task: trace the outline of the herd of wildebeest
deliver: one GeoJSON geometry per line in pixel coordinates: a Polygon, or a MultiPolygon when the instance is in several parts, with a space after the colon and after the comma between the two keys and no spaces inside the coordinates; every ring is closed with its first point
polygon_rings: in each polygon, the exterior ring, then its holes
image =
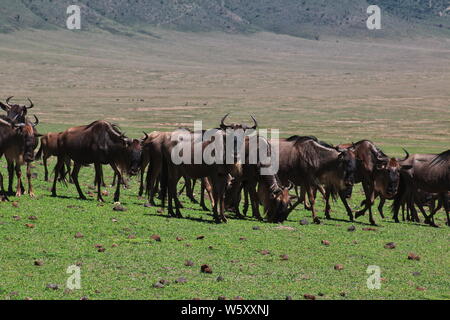
{"type": "MultiPolygon", "coordinates": [[[[205,150],[211,142],[195,138],[198,132],[178,129],[172,132],[153,132],[140,139],[128,139],[118,126],[107,121],[99,120],[87,125],[70,128],[63,132],[42,135],[37,133],[38,117],[30,120],[26,113],[34,106],[30,98],[28,106],[11,103],[11,96],[0,107],[7,113],[0,116],[0,157],[4,154],[8,165],[8,192],[4,190],[3,177],[0,172],[1,193],[3,200],[7,201],[9,195],[21,196],[25,191],[21,178],[21,166],[27,164],[28,194],[33,197],[31,162],[42,157],[45,168],[45,181],[49,179],[47,160],[50,156],[57,156],[51,193],[56,197],[57,182],[69,182],[74,184],[81,199],[86,199],[79,185],[78,174],[83,166],[94,165],[98,201],[103,201],[101,189],[105,184],[102,166],[109,165],[114,170],[116,189],[113,201],[119,202],[121,186],[127,187],[126,175],[140,175],[139,197],[146,192],[148,199],[146,206],[156,206],[156,195],[163,209],[167,198],[167,211],[170,216],[181,217],[179,196],[183,190],[191,201],[197,202],[193,192],[196,181],[201,182],[200,204],[203,209],[209,211],[205,203],[205,192],[210,200],[215,222],[226,222],[226,211],[233,212],[236,217],[243,218],[251,205],[253,217],[271,222],[283,222],[299,203],[312,212],[313,222],[320,223],[315,206],[317,191],[323,196],[325,203],[325,218],[330,219],[330,198],[340,198],[346,209],[350,221],[363,215],[368,211],[370,224],[375,224],[372,208],[375,198],[380,197],[379,212],[384,219],[383,206],[386,200],[392,200],[393,219],[399,223],[398,215],[401,209],[403,220],[420,222],[417,207],[423,215],[427,224],[436,226],[433,215],[443,207],[447,217],[447,224],[450,225],[450,150],[437,154],[410,154],[405,150],[405,157],[400,159],[389,157],[371,141],[367,140],[333,146],[310,136],[293,136],[289,138],[277,139],[279,164],[277,174],[260,174],[265,163],[246,161],[206,163],[174,163],[171,158],[172,150],[184,143],[187,148],[205,150]],[[366,199],[359,204],[362,208],[353,215],[353,210],[348,203],[355,183],[361,183],[366,199]],[[179,133],[192,135],[193,139],[173,139],[179,133]],[[183,176],[185,183],[181,191],[176,187],[183,176]],[[17,177],[16,193],[13,190],[14,171],[17,177]],[[244,202],[242,213],[240,205],[242,198],[244,202]],[[264,214],[259,212],[262,204],[264,214]],[[40,141],[40,148],[34,155],[40,141]]],[[[216,129],[224,140],[234,130],[257,130],[258,123],[252,116],[254,126],[226,122],[227,114],[216,129]]],[[[244,141],[246,159],[250,157],[248,150],[249,136],[244,141]]],[[[275,141],[261,137],[269,148],[275,141]]]]}

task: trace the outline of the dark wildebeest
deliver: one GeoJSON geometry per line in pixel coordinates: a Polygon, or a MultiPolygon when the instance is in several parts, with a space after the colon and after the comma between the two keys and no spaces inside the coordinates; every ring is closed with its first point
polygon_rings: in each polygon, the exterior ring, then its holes
{"type": "MultiPolygon", "coordinates": [[[[412,209],[415,203],[414,198],[418,190],[425,192],[438,194],[440,200],[445,210],[447,218],[447,223],[450,227],[450,219],[449,215],[450,209],[448,201],[450,186],[450,149],[440,154],[416,154],[410,155],[405,151],[407,155],[405,159],[400,161],[401,182],[398,194],[394,199],[393,210],[394,217],[395,222],[399,222],[398,217],[398,212],[402,203],[406,202],[412,209]]],[[[426,215],[425,222],[432,225],[432,217],[426,215]]]]}
{"type": "Polygon", "coordinates": [[[10,97],[6,99],[6,104],[0,102],[0,106],[3,110],[7,112],[7,118],[8,118],[19,123],[25,123],[27,112],[30,109],[34,106],[33,102],[29,99],[30,105],[28,106],[15,104],[11,104],[10,101],[13,97],[13,96],[10,97]]]}
{"type": "MultiPolygon", "coordinates": [[[[212,143],[221,140],[203,139],[203,132],[175,131],[171,136],[171,140],[162,145],[163,157],[163,168],[161,176],[161,188],[164,196],[168,190],[168,211],[169,215],[181,217],[181,213],[178,208],[177,201],[176,185],[181,176],[188,177],[194,179],[208,178],[211,184],[214,202],[213,209],[214,218],[217,223],[227,221],[224,212],[224,195],[229,175],[234,177],[241,176],[242,164],[236,157],[239,148],[245,148],[245,158],[248,158],[248,145],[249,141],[248,137],[244,139],[242,145],[238,146],[236,142],[235,130],[247,130],[249,127],[242,125],[226,125],[224,122],[227,115],[221,121],[220,130],[215,129],[214,139],[222,139],[222,143],[220,149],[215,149],[216,161],[209,162],[205,162],[205,158],[201,156],[200,163],[195,163],[195,151],[201,151],[202,155],[208,149],[217,145],[212,143]],[[186,158],[182,161],[175,163],[172,157],[173,153],[186,158]],[[231,148],[226,144],[226,138],[234,139],[231,148]],[[226,158],[228,154],[234,157],[232,163],[227,163],[226,158]],[[176,215],[173,211],[172,201],[175,202],[176,215]]],[[[262,175],[261,179],[267,182],[271,193],[278,193],[283,190],[278,184],[274,176],[266,175],[262,175]]],[[[264,146],[264,141],[269,149],[269,145],[265,139],[256,139],[260,146],[264,146]]],[[[252,166],[257,170],[263,165],[260,162],[252,166]]],[[[256,129],[257,124],[255,120],[255,126],[250,129],[256,129]]],[[[244,161],[245,164],[249,162],[244,161]]]]}
{"type": "MultiPolygon", "coordinates": [[[[39,149],[36,155],[36,159],[40,159],[42,155],[45,173],[44,181],[48,181],[48,170],[47,161],[49,157],[58,155],[58,137],[61,133],[50,132],[42,136],[40,140],[41,144],[39,149]]],[[[70,174],[71,162],[70,158],[67,157],[65,160],[66,172],[70,174]]],[[[70,180],[71,182],[71,177],[70,180]]]]}
{"type": "MultiPolygon", "coordinates": [[[[324,195],[328,202],[327,194],[332,195],[353,186],[356,163],[355,156],[351,150],[343,150],[339,151],[327,144],[317,140],[317,138],[309,136],[293,136],[287,139],[279,139],[279,169],[277,174],[280,179],[282,184],[286,186],[290,182],[297,186],[301,186],[305,191],[308,197],[311,208],[313,220],[319,223],[315,210],[315,191],[318,190],[322,191],[325,185],[324,195]]],[[[294,207],[302,201],[301,197],[293,207],[294,207]]],[[[286,220],[287,217],[278,220],[286,220]]]]}
{"type": "Polygon", "coordinates": [[[82,165],[94,164],[95,170],[95,181],[97,185],[97,201],[103,201],[100,188],[101,188],[103,172],[102,165],[109,164],[117,175],[119,183],[118,182],[114,196],[114,201],[119,201],[122,178],[122,172],[132,175],[136,175],[140,169],[142,152],[140,141],[129,139],[122,134],[117,126],[106,121],[100,120],[87,125],[71,128],[61,133],[58,137],[58,161],[55,167],[55,175],[52,190],[52,196],[56,196],[56,183],[60,174],[64,179],[66,172],[64,169],[64,162],[67,156],[74,161],[74,166],[71,174],[79,195],[80,199],[86,199],[81,190],[78,180],[78,175],[82,165]]]}
{"type": "MultiPolygon", "coordinates": [[[[34,162],[34,150],[36,147],[39,135],[35,129],[39,122],[39,121],[35,115],[36,122],[32,123],[28,121],[24,123],[19,123],[12,121],[6,117],[0,116],[0,156],[4,154],[8,162],[15,164],[15,170],[18,181],[16,191],[16,196],[20,197],[22,195],[21,166],[26,163],[27,168],[28,193],[32,198],[34,195],[31,180],[31,169],[30,165],[33,160],[34,162]]],[[[5,195],[3,184],[3,177],[0,173],[1,193],[5,195]]]]}
{"type": "MultiPolygon", "coordinates": [[[[381,199],[392,199],[395,195],[399,185],[400,177],[398,161],[394,158],[390,158],[372,142],[368,140],[362,140],[357,143],[338,145],[337,148],[353,150],[357,160],[356,163],[355,184],[361,182],[365,193],[364,208],[355,214],[355,219],[365,214],[366,211],[369,210],[369,220],[371,224],[376,225],[375,221],[373,217],[372,208],[376,196],[379,195],[381,199]]],[[[341,197],[351,221],[352,219],[352,211],[347,202],[346,197],[341,197]]],[[[383,218],[382,208],[379,208],[381,214],[383,218]]]]}

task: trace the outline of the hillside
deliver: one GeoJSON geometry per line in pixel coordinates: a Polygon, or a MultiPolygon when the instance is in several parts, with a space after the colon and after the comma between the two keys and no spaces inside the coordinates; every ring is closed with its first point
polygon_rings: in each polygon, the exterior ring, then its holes
{"type": "MultiPolygon", "coordinates": [[[[77,1],[69,0],[3,0],[0,4],[0,31],[5,32],[28,28],[43,29],[65,28],[66,8],[71,4],[78,4],[82,9],[82,29],[87,30],[103,29],[113,33],[124,33],[147,32],[149,28],[158,27],[183,31],[221,31],[231,33],[244,33],[258,31],[265,31],[309,38],[319,38],[323,35],[364,36],[370,32],[365,28],[366,12],[369,2],[362,0],[344,0],[340,1],[318,0],[186,0],[98,0],[94,1],[82,0],[77,1]]],[[[405,35],[418,33],[425,34],[450,35],[450,10],[446,10],[450,5],[449,0],[405,0],[401,1],[381,0],[377,2],[383,10],[382,21],[383,30],[377,31],[377,36],[405,35]]]]}

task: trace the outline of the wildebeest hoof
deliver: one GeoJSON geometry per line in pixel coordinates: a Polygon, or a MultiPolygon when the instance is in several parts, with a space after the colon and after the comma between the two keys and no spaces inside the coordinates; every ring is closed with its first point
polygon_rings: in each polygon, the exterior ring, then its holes
{"type": "Polygon", "coordinates": [[[313,222],[316,224],[320,224],[321,222],[319,218],[318,217],[314,217],[313,222]]]}

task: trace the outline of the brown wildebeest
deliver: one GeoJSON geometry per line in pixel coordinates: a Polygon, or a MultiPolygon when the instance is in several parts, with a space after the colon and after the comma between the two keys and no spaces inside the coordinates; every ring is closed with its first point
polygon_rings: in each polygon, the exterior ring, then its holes
{"type": "MultiPolygon", "coordinates": [[[[207,178],[211,184],[214,202],[213,209],[214,218],[217,223],[227,221],[224,212],[224,195],[229,175],[234,177],[239,175],[243,165],[234,158],[233,163],[226,164],[225,158],[228,153],[235,156],[237,149],[235,142],[232,150],[227,149],[226,138],[232,135],[235,130],[256,129],[257,123],[251,128],[247,126],[234,124],[228,125],[224,124],[227,114],[221,121],[220,131],[216,129],[214,139],[223,139],[222,150],[215,150],[218,156],[224,156],[223,161],[214,161],[207,164],[202,156],[201,163],[196,164],[194,160],[195,150],[200,150],[202,153],[213,145],[213,140],[209,140],[203,141],[203,132],[196,132],[192,133],[185,130],[180,132],[174,132],[171,137],[170,141],[162,145],[163,155],[163,168],[161,176],[161,186],[164,196],[168,190],[168,211],[169,215],[181,217],[177,202],[176,185],[181,176],[186,176],[193,179],[207,178]],[[186,160],[176,164],[172,158],[174,152],[178,152],[181,157],[186,156],[186,160]],[[175,204],[176,215],[173,211],[172,200],[175,204]],[[190,154],[184,154],[184,150],[191,150],[190,154]]],[[[282,190],[278,185],[274,176],[265,176],[260,179],[266,180],[272,193],[277,193],[282,190]]],[[[245,148],[245,157],[248,158],[248,139],[245,139],[241,147],[245,148]]],[[[257,168],[259,164],[255,164],[254,167],[257,168]]],[[[232,138],[236,139],[233,134],[232,138]]],[[[259,144],[261,140],[257,140],[259,144]]]]}
{"type": "MultiPolygon", "coordinates": [[[[308,196],[314,222],[319,222],[315,210],[315,190],[323,190],[322,185],[328,188],[328,194],[332,194],[348,188],[352,186],[354,182],[354,174],[356,166],[355,156],[351,150],[346,150],[338,151],[333,147],[310,136],[293,136],[287,139],[279,139],[279,169],[277,174],[284,186],[290,182],[297,186],[301,186],[305,191],[308,196]]],[[[301,196],[294,207],[302,201],[301,196]]],[[[326,190],[323,195],[326,196],[326,190]]]]}
{"type": "Polygon", "coordinates": [[[101,194],[101,188],[103,172],[102,165],[109,164],[117,175],[119,180],[114,196],[114,201],[119,201],[122,178],[122,172],[132,175],[136,175],[140,169],[142,152],[140,141],[136,140],[130,140],[122,134],[117,126],[106,121],[100,120],[87,125],[71,128],[65,131],[58,136],[58,161],[55,167],[55,175],[52,190],[52,196],[56,196],[56,183],[60,174],[63,179],[66,173],[64,169],[64,162],[67,156],[74,161],[74,167],[71,174],[79,195],[80,199],[86,199],[81,190],[78,180],[78,175],[82,165],[94,164],[95,170],[95,181],[97,185],[97,201],[104,201],[101,194]]]}
{"type": "MultiPolygon", "coordinates": [[[[409,155],[405,149],[406,159],[399,161],[401,176],[401,181],[398,193],[394,200],[393,207],[394,221],[399,223],[398,216],[398,212],[402,203],[406,202],[409,207],[413,209],[415,194],[419,189],[423,192],[433,193],[438,194],[440,200],[445,210],[447,218],[447,225],[450,225],[450,219],[449,215],[450,209],[449,205],[450,177],[450,149],[440,154],[417,154],[409,155]]],[[[432,217],[427,216],[425,222],[432,225],[432,217]]]]}
{"type": "MultiPolygon", "coordinates": [[[[47,161],[49,157],[58,155],[58,137],[61,133],[50,132],[40,137],[41,144],[39,149],[36,155],[36,159],[40,159],[42,157],[43,162],[44,166],[45,174],[44,180],[49,182],[48,175],[48,168],[47,161]]],[[[65,165],[68,173],[70,174],[71,162],[70,158],[65,158],[65,165]]],[[[71,177],[70,180],[71,182],[71,177]]]]}
{"type": "MultiPolygon", "coordinates": [[[[369,210],[369,220],[371,224],[376,225],[375,221],[373,217],[372,208],[376,195],[378,194],[387,199],[392,199],[395,195],[399,185],[400,177],[398,161],[394,158],[390,158],[372,142],[368,140],[362,140],[355,143],[343,145],[338,145],[337,148],[346,148],[353,151],[357,159],[356,166],[355,183],[361,182],[365,195],[364,208],[359,211],[355,214],[355,219],[365,214],[366,211],[369,210]]],[[[352,211],[347,202],[346,198],[341,196],[343,202],[350,218],[352,215],[352,211]]]]}
{"type": "MultiPolygon", "coordinates": [[[[35,128],[39,122],[38,118],[35,115],[35,124],[28,121],[24,123],[18,123],[2,116],[0,119],[0,155],[4,154],[8,162],[15,164],[15,170],[18,181],[16,191],[16,196],[20,197],[22,195],[21,166],[26,163],[27,169],[28,193],[30,197],[34,197],[34,194],[31,181],[31,162],[34,161],[34,150],[37,146],[39,134],[36,132],[35,128]]],[[[0,173],[1,193],[5,195],[3,184],[3,177],[0,173]]]]}
{"type": "Polygon", "coordinates": [[[1,102],[0,101],[0,106],[3,110],[7,112],[7,118],[8,118],[19,123],[25,123],[28,110],[34,107],[34,105],[32,101],[28,98],[30,105],[28,106],[15,104],[11,104],[10,101],[13,97],[12,95],[11,97],[7,98],[5,102],[7,102],[5,104],[1,102]]]}

